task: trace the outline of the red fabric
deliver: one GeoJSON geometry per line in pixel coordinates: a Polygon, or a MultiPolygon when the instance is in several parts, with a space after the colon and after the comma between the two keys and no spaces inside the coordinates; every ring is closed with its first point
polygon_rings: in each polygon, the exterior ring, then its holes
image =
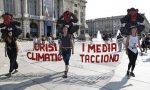
{"type": "Polygon", "coordinates": [[[3,18],[4,21],[2,22],[6,25],[10,25],[10,24],[12,21],[12,17],[9,15],[5,15],[3,18]]]}
{"type": "Polygon", "coordinates": [[[134,22],[138,21],[137,20],[138,11],[137,13],[137,11],[130,11],[129,13],[131,21],[134,22]]]}
{"type": "Polygon", "coordinates": [[[71,14],[72,16],[71,12],[67,11],[63,14],[64,20],[64,21],[69,22],[71,19],[71,14]]]}

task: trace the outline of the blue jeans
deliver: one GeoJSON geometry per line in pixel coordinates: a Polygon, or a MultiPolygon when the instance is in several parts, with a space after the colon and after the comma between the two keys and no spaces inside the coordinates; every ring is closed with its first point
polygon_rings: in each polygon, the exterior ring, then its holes
{"type": "Polygon", "coordinates": [[[63,47],[62,52],[63,59],[65,63],[65,65],[69,65],[69,62],[71,54],[71,49],[64,49],[63,47]]]}

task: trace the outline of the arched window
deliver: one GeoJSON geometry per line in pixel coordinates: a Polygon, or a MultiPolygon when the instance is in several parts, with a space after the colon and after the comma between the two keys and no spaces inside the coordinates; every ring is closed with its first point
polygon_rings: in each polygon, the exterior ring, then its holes
{"type": "Polygon", "coordinates": [[[38,36],[38,25],[36,23],[32,22],[31,21],[30,28],[30,33],[32,37],[38,36]]]}

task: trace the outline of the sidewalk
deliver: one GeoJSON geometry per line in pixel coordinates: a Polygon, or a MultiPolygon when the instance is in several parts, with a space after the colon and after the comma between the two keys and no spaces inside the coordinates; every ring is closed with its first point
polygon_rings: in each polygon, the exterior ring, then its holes
{"type": "Polygon", "coordinates": [[[135,73],[135,77],[131,77],[129,80],[126,76],[127,67],[128,63],[128,59],[126,55],[125,57],[122,61],[120,65],[119,65],[115,71],[115,73],[113,77],[109,82],[109,83],[104,86],[101,90],[106,90],[104,89],[108,90],[106,89],[111,90],[149,90],[150,86],[150,78],[149,80],[150,72],[149,70],[150,66],[150,52],[146,53],[148,54],[143,54],[145,55],[141,57],[139,54],[138,59],[139,60],[137,60],[134,72],[135,73]]]}
{"type": "MultiPolygon", "coordinates": [[[[149,70],[150,66],[150,59],[148,56],[138,57],[137,66],[136,64],[135,73],[136,77],[135,78],[127,79],[125,76],[128,62],[128,58],[123,51],[123,59],[121,59],[121,64],[120,62],[113,64],[115,63],[105,64],[100,64],[82,63],[78,54],[80,49],[76,50],[74,55],[71,57],[69,74],[67,79],[62,78],[63,73],[64,69],[64,65],[63,61],[55,62],[40,62],[29,60],[27,60],[25,52],[24,54],[20,53],[17,60],[18,60],[19,66],[19,71],[17,74],[13,74],[11,78],[7,78],[2,74],[4,74],[8,73],[9,67],[9,62],[8,58],[4,57],[4,53],[3,52],[4,48],[4,44],[0,42],[0,47],[2,47],[0,50],[1,54],[0,67],[0,90],[61,90],[59,89],[66,90],[118,90],[122,89],[123,90],[135,90],[133,89],[139,90],[143,89],[144,90],[149,90],[150,86],[150,79],[148,79],[150,74],[149,70]]],[[[76,48],[80,47],[80,43],[76,43],[76,48]]],[[[29,42],[30,49],[32,47],[32,43],[29,42]]],[[[20,44],[23,45],[23,43],[20,44]]]]}

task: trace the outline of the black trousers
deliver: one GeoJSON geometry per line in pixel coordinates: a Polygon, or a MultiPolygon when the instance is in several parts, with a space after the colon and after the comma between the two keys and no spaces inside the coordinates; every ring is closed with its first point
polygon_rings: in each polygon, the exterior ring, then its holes
{"type": "Polygon", "coordinates": [[[133,71],[135,67],[135,63],[136,63],[137,57],[138,56],[138,52],[136,54],[129,49],[128,49],[128,58],[129,58],[129,64],[128,64],[128,72],[130,69],[131,68],[131,71],[133,71]],[[132,68],[131,67],[132,67],[132,68]]]}
{"type": "Polygon", "coordinates": [[[10,48],[12,49],[8,48],[7,51],[8,58],[10,59],[10,67],[9,72],[11,72],[15,69],[18,69],[18,64],[16,60],[17,58],[17,52],[16,48],[10,48]]]}

